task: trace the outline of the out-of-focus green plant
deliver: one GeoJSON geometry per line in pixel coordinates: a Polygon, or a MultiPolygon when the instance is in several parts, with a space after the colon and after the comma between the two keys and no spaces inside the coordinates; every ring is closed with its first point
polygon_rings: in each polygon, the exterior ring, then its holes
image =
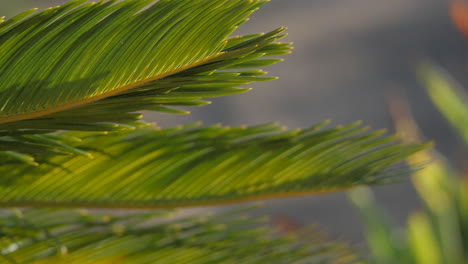
{"type": "Polygon", "coordinates": [[[429,95],[433,102],[444,116],[456,130],[463,140],[468,144],[468,95],[462,87],[448,74],[442,69],[436,66],[428,64],[424,64],[421,68],[420,74],[429,95]]]}
{"type": "MultiPolygon", "coordinates": [[[[374,203],[371,192],[367,189],[357,189],[350,193],[351,199],[358,208],[362,215],[367,229],[367,240],[373,256],[372,263],[385,264],[468,264],[468,183],[463,176],[456,172],[442,156],[433,152],[421,152],[409,159],[410,163],[417,164],[421,161],[431,159],[432,162],[416,173],[413,177],[413,182],[425,206],[423,211],[413,213],[408,220],[407,228],[395,228],[374,203]]],[[[428,64],[422,67],[420,75],[433,102],[468,145],[468,102],[466,93],[440,69],[435,66],[428,64]]],[[[407,111],[401,111],[404,105],[398,104],[399,109],[403,114],[395,114],[397,130],[409,141],[419,140],[418,130],[407,111]]]]}
{"type": "Polygon", "coordinates": [[[346,245],[328,241],[320,234],[312,230],[304,230],[280,236],[269,228],[261,227],[260,224],[266,224],[265,219],[253,219],[246,216],[248,207],[215,214],[204,213],[190,216],[181,216],[173,211],[145,212],[134,212],[130,214],[101,213],[97,214],[80,211],[41,209],[16,211],[2,215],[0,222],[2,233],[2,256],[0,263],[57,263],[61,264],[104,263],[152,263],[156,264],[175,263],[330,263],[338,264],[358,263],[356,256],[348,250],[346,245]]]}

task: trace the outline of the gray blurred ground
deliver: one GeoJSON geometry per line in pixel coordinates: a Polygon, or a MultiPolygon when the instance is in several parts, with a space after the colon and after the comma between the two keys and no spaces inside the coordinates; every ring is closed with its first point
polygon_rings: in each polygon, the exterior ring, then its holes
{"type": "MultiPolygon", "coordinates": [[[[266,31],[284,25],[289,27],[287,40],[295,42],[295,50],[284,62],[269,68],[270,74],[281,78],[273,82],[253,84],[254,90],[246,94],[214,99],[212,105],[192,110],[192,116],[176,116],[160,114],[146,114],[146,120],[168,126],[202,119],[205,124],[220,123],[228,125],[254,124],[278,121],[292,128],[303,127],[329,118],[338,123],[349,123],[356,120],[361,120],[375,128],[392,128],[385,101],[385,94],[399,92],[408,97],[417,120],[427,138],[435,140],[439,149],[457,163],[459,167],[466,166],[461,161],[466,154],[457,138],[449,129],[444,121],[430,103],[422,88],[415,79],[415,67],[423,58],[430,58],[453,74],[461,82],[468,85],[468,76],[466,72],[467,44],[451,25],[447,13],[447,0],[273,0],[252,16],[252,19],[239,30],[241,34],[266,31]]],[[[318,223],[329,230],[333,237],[356,241],[362,241],[356,216],[343,194],[326,195],[268,201],[258,214],[286,215],[301,224],[318,223]]],[[[408,212],[418,207],[417,198],[409,183],[375,188],[379,199],[402,224],[408,212]]],[[[10,15],[30,7],[49,7],[65,1],[39,0],[24,0],[18,1],[0,0],[0,15],[10,15]]]]}

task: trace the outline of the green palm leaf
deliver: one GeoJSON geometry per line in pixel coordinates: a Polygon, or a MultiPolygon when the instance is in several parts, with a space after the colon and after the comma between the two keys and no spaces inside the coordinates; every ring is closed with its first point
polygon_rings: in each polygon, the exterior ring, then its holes
{"type": "MultiPolygon", "coordinates": [[[[205,98],[245,92],[248,83],[273,79],[257,68],[276,63],[279,59],[263,57],[285,54],[291,50],[290,44],[276,42],[284,36],[282,27],[265,34],[229,37],[265,0],[104,0],[94,3],[83,0],[74,0],[62,6],[36,12],[32,10],[0,23],[0,207],[170,208],[180,206],[199,206],[341,190],[364,184],[386,183],[407,172],[401,161],[426,145],[402,145],[393,137],[383,136],[383,131],[369,132],[358,124],[324,129],[326,122],[304,130],[285,131],[275,123],[253,127],[201,127],[195,124],[168,129],[162,129],[141,123],[141,110],[186,113],[176,107],[205,105],[205,98]]],[[[356,263],[356,257],[340,247],[299,234],[302,239],[280,237],[257,227],[256,221],[238,217],[237,213],[207,217],[169,218],[164,213],[126,213],[120,216],[89,215],[60,210],[33,209],[0,214],[0,259],[13,263],[356,263]]]]}
{"type": "Polygon", "coordinates": [[[290,49],[289,44],[271,43],[281,37],[282,28],[269,33],[226,39],[251,13],[266,1],[230,0],[165,0],[154,3],[150,0],[102,1],[95,3],[86,3],[82,0],[76,0],[62,6],[45,10],[32,15],[29,11],[2,23],[0,29],[0,130],[39,129],[94,130],[111,130],[116,126],[102,123],[126,123],[138,120],[141,116],[134,111],[147,110],[171,111],[162,105],[198,105],[204,103],[196,100],[202,98],[244,92],[237,86],[255,81],[272,79],[258,77],[265,72],[238,69],[263,66],[275,63],[277,59],[256,59],[262,56],[284,54],[290,49]],[[226,71],[217,71],[222,68],[226,71]]]}
{"type": "Polygon", "coordinates": [[[291,236],[278,237],[276,232],[271,228],[260,227],[265,221],[261,219],[252,219],[245,216],[244,210],[230,211],[213,215],[174,217],[172,212],[133,213],[120,216],[115,214],[89,214],[85,211],[47,210],[26,210],[13,213],[3,213],[0,218],[0,259],[2,263],[81,263],[129,263],[133,264],[142,263],[160,264],[165,263],[313,263],[331,263],[340,264],[357,263],[357,259],[344,245],[326,240],[316,232],[301,232],[291,236]]]}
{"type": "Polygon", "coordinates": [[[248,128],[240,127],[232,128],[216,126],[201,128],[195,125],[162,130],[146,127],[131,131],[125,131],[111,136],[96,134],[86,136],[85,133],[66,133],[67,136],[76,136],[84,140],[79,143],[71,143],[72,147],[86,150],[93,155],[94,160],[82,155],[44,157],[45,161],[39,167],[17,164],[2,166],[0,170],[0,206],[49,206],[153,208],[214,204],[264,198],[336,191],[362,184],[372,184],[386,182],[388,177],[402,172],[400,167],[392,167],[404,158],[419,150],[425,146],[407,146],[396,144],[395,137],[381,137],[382,131],[368,132],[357,124],[321,130],[323,123],[309,129],[280,132],[282,128],[272,124],[248,128]]]}
{"type": "Polygon", "coordinates": [[[2,23],[0,29],[0,140],[0,156],[38,166],[36,156],[52,152],[61,155],[77,154],[91,155],[72,146],[60,135],[43,135],[58,130],[109,131],[132,128],[143,116],[137,111],[150,110],[172,113],[189,113],[172,107],[204,105],[210,103],[199,99],[238,93],[250,90],[239,87],[251,82],[275,79],[270,77],[261,77],[266,73],[261,70],[250,69],[275,63],[280,59],[260,59],[261,57],[288,53],[291,48],[289,43],[273,43],[284,35],[278,35],[285,29],[281,28],[268,33],[226,38],[254,10],[265,2],[240,0],[195,1],[179,0],[153,2],[148,0],[126,1],[102,1],[95,3],[77,0],[60,7],[48,9],[33,15],[33,10],[21,14],[2,23]]]}

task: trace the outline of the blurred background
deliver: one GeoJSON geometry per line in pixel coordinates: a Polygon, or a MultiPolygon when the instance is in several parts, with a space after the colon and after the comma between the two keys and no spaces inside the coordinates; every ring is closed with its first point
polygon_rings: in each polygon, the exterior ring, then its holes
{"type": "MultiPolygon", "coordinates": [[[[252,16],[250,21],[239,30],[239,34],[254,33],[268,31],[280,26],[287,26],[289,35],[285,40],[294,42],[295,50],[285,61],[267,69],[271,75],[281,77],[274,82],[252,84],[253,90],[244,94],[212,99],[213,104],[193,110],[191,115],[181,116],[147,113],[145,119],[163,126],[169,126],[201,120],[206,124],[221,123],[227,125],[248,125],[278,121],[290,128],[305,127],[326,119],[332,119],[334,124],[346,124],[360,119],[373,128],[387,128],[389,132],[393,131],[386,100],[390,94],[401,94],[408,99],[416,119],[427,139],[434,140],[438,149],[453,161],[461,169],[468,169],[468,165],[461,161],[468,155],[459,140],[429,101],[415,75],[416,66],[423,60],[430,59],[449,71],[461,84],[468,84],[466,39],[455,29],[450,20],[447,0],[273,0],[252,16]]],[[[345,194],[329,194],[316,197],[304,197],[265,201],[262,209],[256,211],[258,215],[271,214],[275,222],[286,228],[294,228],[316,223],[327,229],[333,238],[362,242],[359,220],[347,200],[345,194]]],[[[410,184],[405,183],[374,188],[380,203],[387,208],[398,223],[403,224],[408,213],[419,207],[419,202],[410,184]]],[[[0,15],[10,16],[33,7],[44,8],[61,4],[65,0],[0,0],[0,15]]]]}

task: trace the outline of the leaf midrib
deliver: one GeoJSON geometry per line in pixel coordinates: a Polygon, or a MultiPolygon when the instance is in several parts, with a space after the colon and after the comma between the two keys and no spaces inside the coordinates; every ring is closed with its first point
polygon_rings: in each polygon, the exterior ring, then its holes
{"type": "Polygon", "coordinates": [[[38,201],[19,200],[3,201],[0,202],[0,208],[23,207],[29,207],[33,204],[33,207],[56,208],[83,208],[106,209],[163,209],[184,208],[188,208],[210,206],[222,206],[226,205],[259,201],[284,198],[290,198],[324,194],[340,192],[353,188],[352,187],[341,187],[318,190],[306,190],[274,193],[254,194],[242,197],[224,198],[204,201],[196,200],[191,201],[187,200],[183,201],[176,201],[172,203],[164,203],[156,201],[107,201],[103,202],[95,201],[46,201],[48,200],[38,201]]]}

